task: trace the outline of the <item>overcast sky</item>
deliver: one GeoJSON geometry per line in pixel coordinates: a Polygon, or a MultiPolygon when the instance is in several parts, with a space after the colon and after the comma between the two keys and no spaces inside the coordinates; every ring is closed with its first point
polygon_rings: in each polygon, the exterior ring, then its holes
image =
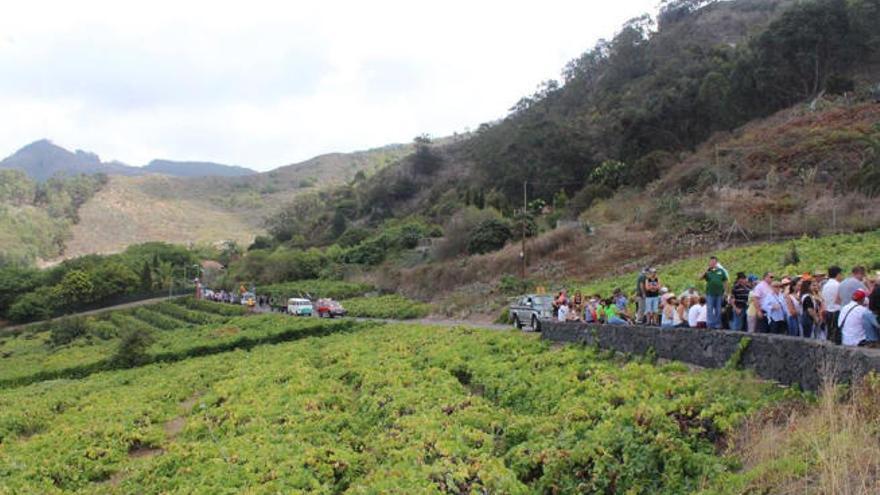
{"type": "Polygon", "coordinates": [[[331,151],[351,151],[411,140],[416,134],[449,135],[504,116],[520,97],[532,93],[541,81],[558,77],[565,63],[591,47],[600,38],[610,38],[628,18],[657,9],[658,0],[503,1],[449,0],[443,2],[375,0],[363,1],[148,1],[28,1],[7,2],[0,15],[0,153],[4,157],[27,143],[46,137],[66,148],[94,151],[103,158],[140,166],[154,158],[215,161],[266,170],[331,151]]]}

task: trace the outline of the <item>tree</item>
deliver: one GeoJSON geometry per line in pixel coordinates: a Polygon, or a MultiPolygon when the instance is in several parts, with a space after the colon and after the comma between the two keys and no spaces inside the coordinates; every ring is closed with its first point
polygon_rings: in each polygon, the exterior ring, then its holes
{"type": "Polygon", "coordinates": [[[337,208],[334,214],[331,226],[331,231],[330,231],[332,239],[337,239],[345,232],[347,225],[347,220],[342,210],[337,208]]]}
{"type": "Polygon", "coordinates": [[[431,138],[428,135],[424,134],[414,138],[415,151],[413,158],[413,169],[416,174],[423,175],[433,175],[439,169],[442,164],[442,158],[433,150],[431,138]]]}
{"type": "Polygon", "coordinates": [[[796,4],[782,14],[757,40],[754,47],[758,64],[757,81],[759,85],[758,90],[763,92],[766,99],[778,101],[782,106],[818,95],[825,88],[829,77],[848,66],[854,55],[847,43],[850,39],[850,25],[845,0],[815,0],[796,4]]]}
{"type": "Polygon", "coordinates": [[[156,272],[156,280],[158,281],[160,289],[167,289],[171,287],[173,283],[174,277],[174,267],[170,262],[166,262],[162,261],[164,262],[160,262],[158,270],[156,272]]]}
{"type": "Polygon", "coordinates": [[[92,297],[94,301],[99,301],[115,296],[135,291],[139,287],[140,281],[139,277],[132,269],[118,261],[112,260],[108,260],[98,266],[89,274],[94,286],[92,297]]]}
{"type": "Polygon", "coordinates": [[[86,272],[82,270],[71,270],[65,274],[60,283],[53,288],[55,292],[64,306],[68,308],[73,308],[93,301],[95,287],[91,276],[86,272]]]}
{"type": "Polygon", "coordinates": [[[141,292],[146,293],[152,291],[153,287],[153,283],[152,270],[149,263],[145,261],[142,268],[140,276],[140,288],[141,292]]]}
{"type": "Polygon", "coordinates": [[[512,238],[512,232],[508,223],[498,219],[489,219],[479,224],[470,234],[468,239],[467,250],[469,254],[482,254],[497,250],[503,247],[508,240],[512,238]]]}

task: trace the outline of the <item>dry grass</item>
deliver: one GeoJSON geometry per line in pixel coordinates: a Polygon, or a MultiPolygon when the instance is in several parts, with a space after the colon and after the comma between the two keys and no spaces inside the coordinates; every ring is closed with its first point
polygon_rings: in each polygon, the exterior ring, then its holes
{"type": "Polygon", "coordinates": [[[812,405],[796,402],[781,405],[765,411],[745,424],[735,442],[734,454],[743,461],[744,469],[721,492],[731,493],[816,494],[863,495],[880,493],[880,376],[871,375],[851,390],[830,381],[824,386],[816,403],[812,405]]]}
{"type": "Polygon", "coordinates": [[[144,191],[143,186],[149,182],[164,179],[153,177],[112,177],[109,183],[79,210],[80,222],[72,228],[72,237],[66,244],[65,257],[72,257],[92,253],[107,253],[118,252],[130,245],[150,241],[162,241],[174,243],[208,244],[229,239],[248,245],[260,230],[259,226],[260,217],[249,218],[247,214],[232,212],[207,203],[185,197],[177,198],[159,198],[144,191]]]}

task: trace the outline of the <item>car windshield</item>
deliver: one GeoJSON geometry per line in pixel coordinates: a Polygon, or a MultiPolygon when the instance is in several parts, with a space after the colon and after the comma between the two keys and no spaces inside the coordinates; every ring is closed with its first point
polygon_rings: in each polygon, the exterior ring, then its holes
{"type": "Polygon", "coordinates": [[[552,306],[552,298],[549,296],[540,296],[532,298],[534,308],[535,307],[544,308],[548,308],[552,306]]]}

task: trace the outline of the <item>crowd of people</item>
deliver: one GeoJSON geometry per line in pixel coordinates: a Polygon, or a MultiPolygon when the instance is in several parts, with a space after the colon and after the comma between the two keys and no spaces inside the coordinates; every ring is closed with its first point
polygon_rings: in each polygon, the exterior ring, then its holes
{"type": "Polygon", "coordinates": [[[669,329],[676,328],[724,329],[751,332],[781,334],[806,338],[827,340],[839,345],[880,347],[880,281],[877,276],[869,278],[863,266],[853,267],[847,277],[839,266],[830,266],[827,271],[778,277],[770,271],[760,276],[738,272],[733,279],[716,257],[711,257],[705,271],[694,278],[703,284],[703,294],[693,285],[676,295],[662,284],[657,268],[647,267],[638,276],[635,290],[628,295],[618,288],[607,299],[599,294],[585,295],[579,291],[570,297],[566,289],[557,293],[553,303],[554,317],[560,321],[578,321],[619,325],[641,324],[669,329]]]}

